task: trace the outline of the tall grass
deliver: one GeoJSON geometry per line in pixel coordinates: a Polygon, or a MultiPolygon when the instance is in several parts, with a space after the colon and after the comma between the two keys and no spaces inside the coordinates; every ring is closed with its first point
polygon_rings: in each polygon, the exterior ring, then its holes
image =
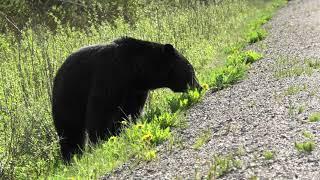
{"type": "Polygon", "coordinates": [[[166,10],[165,5],[155,7],[155,11],[147,13],[151,16],[142,18],[132,26],[128,24],[122,19],[117,19],[113,25],[105,23],[100,26],[93,26],[84,31],[60,24],[57,18],[58,28],[54,33],[44,28],[38,27],[36,31],[30,28],[22,31],[19,38],[15,38],[9,34],[0,36],[0,177],[11,179],[29,179],[50,177],[59,179],[69,177],[77,177],[95,178],[113,169],[130,158],[149,160],[156,157],[155,146],[171,137],[170,128],[178,125],[182,115],[178,113],[200,99],[203,92],[190,92],[186,94],[174,94],[170,91],[165,89],[155,91],[151,94],[143,116],[137,123],[123,122],[123,132],[117,137],[113,137],[93,150],[87,151],[82,158],[75,158],[72,166],[64,166],[60,160],[57,136],[52,123],[50,102],[53,77],[58,68],[68,55],[79,48],[90,44],[105,43],[122,36],[131,36],[141,39],[166,43],[171,43],[191,61],[201,82],[213,88],[219,89],[242,77],[248,65],[247,60],[251,58],[256,59],[256,55],[251,53],[242,53],[241,48],[252,41],[252,32],[260,30],[261,20],[270,16],[274,9],[285,2],[281,0],[260,1],[256,0],[226,0],[216,4],[203,5],[199,4],[191,8],[181,9],[177,8],[173,11],[166,10]]]}

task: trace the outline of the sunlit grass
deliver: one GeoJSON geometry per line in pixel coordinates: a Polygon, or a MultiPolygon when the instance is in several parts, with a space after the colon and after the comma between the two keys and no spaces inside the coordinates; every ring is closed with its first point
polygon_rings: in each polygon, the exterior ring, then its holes
{"type": "Polygon", "coordinates": [[[316,122],[320,121],[320,112],[316,112],[312,114],[309,116],[309,121],[312,122],[316,122]]]}
{"type": "Polygon", "coordinates": [[[207,179],[214,179],[218,178],[235,169],[240,168],[241,168],[241,161],[237,159],[231,153],[230,155],[222,156],[224,155],[214,156],[214,157],[212,165],[210,167],[207,179]]]}
{"type": "Polygon", "coordinates": [[[315,146],[316,145],[314,141],[307,141],[303,142],[295,142],[295,148],[300,152],[310,153],[311,152],[314,150],[315,146]]]}
{"type": "Polygon", "coordinates": [[[191,91],[185,94],[174,94],[166,89],[153,91],[145,108],[145,113],[136,123],[124,122],[122,133],[117,137],[113,137],[94,148],[87,147],[83,157],[79,158],[75,157],[72,166],[64,166],[60,159],[56,133],[53,127],[51,115],[51,92],[53,78],[57,69],[69,54],[83,46],[91,44],[110,42],[114,39],[125,35],[146,40],[172,44],[189,59],[195,68],[200,81],[206,88],[220,89],[242,78],[250,64],[262,56],[252,51],[245,52],[241,50],[251,40],[250,33],[260,28],[264,18],[275,10],[275,4],[283,4],[284,1],[278,0],[262,3],[258,1],[249,1],[241,0],[237,3],[227,0],[218,5],[198,6],[194,9],[184,9],[173,11],[167,11],[163,6],[164,15],[142,18],[132,26],[119,19],[113,25],[107,24],[90,28],[86,31],[76,30],[71,27],[60,25],[54,33],[44,28],[41,30],[25,29],[18,40],[9,35],[0,35],[0,165],[4,170],[5,178],[24,179],[29,178],[38,179],[39,177],[57,179],[72,177],[76,179],[83,178],[96,178],[111,170],[131,158],[139,160],[151,160],[157,157],[155,146],[171,137],[171,128],[179,126],[181,119],[179,113],[200,100],[206,92],[191,91]]]}
{"type": "Polygon", "coordinates": [[[194,142],[193,148],[197,149],[197,150],[199,149],[210,140],[211,136],[211,131],[209,130],[205,130],[207,131],[202,132],[202,134],[197,138],[195,144],[194,142]]]}
{"type": "Polygon", "coordinates": [[[274,158],[274,152],[270,151],[271,150],[267,150],[263,152],[263,156],[266,160],[270,160],[274,158]]]}

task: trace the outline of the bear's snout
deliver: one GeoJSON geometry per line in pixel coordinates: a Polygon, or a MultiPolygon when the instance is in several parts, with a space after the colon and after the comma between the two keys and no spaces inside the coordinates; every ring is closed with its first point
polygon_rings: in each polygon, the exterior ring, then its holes
{"type": "Polygon", "coordinates": [[[202,91],[203,88],[202,87],[198,81],[198,80],[194,78],[194,80],[192,82],[191,87],[190,85],[191,89],[197,89],[198,91],[202,91]]]}

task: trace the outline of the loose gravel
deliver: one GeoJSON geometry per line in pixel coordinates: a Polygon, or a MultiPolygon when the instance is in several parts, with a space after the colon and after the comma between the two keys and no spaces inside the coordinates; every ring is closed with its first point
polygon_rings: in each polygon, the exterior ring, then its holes
{"type": "Polygon", "coordinates": [[[215,156],[223,157],[232,154],[239,165],[232,167],[218,178],[229,179],[320,179],[320,122],[309,122],[308,117],[315,112],[320,112],[320,66],[309,67],[307,62],[314,61],[320,62],[320,0],[297,0],[289,2],[287,6],[278,11],[271,21],[264,26],[270,32],[266,39],[247,48],[262,52],[265,58],[253,64],[245,79],[230,87],[220,91],[208,93],[201,103],[197,104],[187,112],[186,118],[188,127],[175,130],[175,141],[166,143],[158,147],[158,159],[148,162],[134,163],[134,160],[125,164],[111,173],[102,178],[107,179],[207,179],[212,172],[215,156]],[[303,142],[310,141],[315,142],[315,149],[310,152],[299,152],[295,146],[295,142],[303,142]],[[195,142],[203,133],[209,131],[210,140],[198,149],[194,148],[195,142]],[[267,151],[273,152],[273,158],[267,160],[263,154],[267,151]],[[304,132],[312,133],[313,137],[309,138],[304,136],[304,132]]]}

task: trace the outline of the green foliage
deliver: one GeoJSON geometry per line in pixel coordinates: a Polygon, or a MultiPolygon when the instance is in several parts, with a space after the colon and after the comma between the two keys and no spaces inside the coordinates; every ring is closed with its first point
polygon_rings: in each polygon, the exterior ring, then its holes
{"type": "Polygon", "coordinates": [[[282,78],[294,77],[304,75],[304,74],[309,76],[312,75],[312,71],[314,67],[312,67],[308,66],[309,61],[310,63],[309,59],[306,59],[302,60],[296,57],[279,57],[279,59],[277,62],[275,73],[274,72],[275,77],[279,79],[282,78]]]}
{"type": "Polygon", "coordinates": [[[305,85],[301,86],[295,85],[288,87],[284,93],[286,95],[294,95],[304,90],[306,90],[307,86],[305,85]]]}
{"type": "Polygon", "coordinates": [[[302,142],[295,142],[295,148],[300,152],[309,153],[314,150],[315,146],[316,146],[316,142],[313,140],[315,136],[314,135],[314,134],[307,131],[303,131],[305,132],[302,132],[302,136],[306,138],[307,138],[307,140],[302,142]]]}
{"type": "Polygon", "coordinates": [[[255,175],[254,175],[250,177],[249,176],[249,180],[259,180],[259,177],[255,175]]]}
{"type": "Polygon", "coordinates": [[[208,143],[211,137],[211,133],[210,130],[207,130],[203,132],[197,139],[194,145],[193,144],[193,148],[198,149],[200,149],[205,143],[206,145],[207,141],[208,143]]]}
{"type": "Polygon", "coordinates": [[[220,177],[232,170],[236,168],[240,168],[241,166],[241,162],[238,160],[232,155],[228,155],[226,156],[215,156],[213,162],[213,164],[211,165],[207,179],[215,179],[220,177]]]}
{"type": "Polygon", "coordinates": [[[251,50],[248,50],[250,51],[240,52],[237,51],[231,54],[227,57],[227,66],[237,66],[239,64],[250,64],[262,58],[263,56],[260,54],[251,50]]]}
{"type": "Polygon", "coordinates": [[[320,67],[320,60],[318,59],[307,59],[306,61],[309,67],[315,69],[319,69],[320,67]]]}
{"type": "Polygon", "coordinates": [[[186,93],[184,93],[178,96],[170,97],[168,98],[168,102],[171,112],[177,112],[178,110],[182,110],[189,107],[193,104],[194,104],[200,100],[200,99],[203,95],[205,91],[200,92],[196,89],[194,90],[190,90],[186,93]]]}
{"type": "Polygon", "coordinates": [[[146,151],[144,154],[144,160],[149,161],[150,161],[156,158],[156,151],[154,150],[148,150],[150,151],[146,151]]]}
{"type": "Polygon", "coordinates": [[[262,14],[257,20],[250,24],[249,28],[251,29],[247,34],[247,41],[250,43],[254,43],[263,40],[267,35],[267,31],[262,28],[261,26],[267,22],[267,21],[271,19],[272,15],[271,13],[264,13],[266,14],[262,14]]]}
{"type": "MultiPolygon", "coordinates": [[[[121,17],[128,22],[134,22],[139,18],[140,10],[145,8],[145,0],[128,0],[124,1],[120,0],[110,0],[106,1],[98,0],[58,1],[46,0],[21,0],[17,1],[5,0],[0,2],[1,16],[5,17],[0,20],[1,24],[0,29],[3,33],[8,30],[24,29],[30,25],[35,27],[40,24],[54,31],[60,24],[65,25],[69,24],[78,28],[87,28],[91,26],[99,25],[104,22],[113,23],[117,18],[121,17]]],[[[171,7],[169,3],[167,8],[171,7]]]]}
{"type": "Polygon", "coordinates": [[[257,14],[275,11],[273,4],[266,2],[261,4],[254,1],[239,0],[239,4],[229,0],[216,4],[202,5],[196,1],[185,1],[181,3],[174,1],[139,3],[144,1],[118,1],[114,0],[106,2],[98,0],[91,2],[83,0],[79,1],[80,5],[70,4],[58,5],[59,1],[48,1],[47,8],[44,12],[38,10],[46,1],[4,1],[0,3],[12,3],[2,16],[7,16],[17,24],[19,29],[19,35],[15,38],[16,30],[10,31],[11,24],[4,18],[6,35],[0,35],[0,153],[1,167],[4,171],[6,179],[58,179],[70,177],[77,179],[84,177],[94,179],[118,166],[130,158],[149,160],[156,158],[155,146],[171,137],[170,128],[179,125],[179,112],[199,101],[209,87],[219,89],[242,78],[249,64],[256,60],[257,56],[253,53],[242,52],[241,48],[248,42],[246,36],[251,30],[248,25],[260,18],[257,14]],[[193,90],[183,94],[174,94],[167,90],[159,90],[152,92],[145,108],[145,114],[135,123],[123,121],[123,130],[119,136],[110,138],[99,146],[93,147],[86,147],[83,158],[75,157],[71,166],[64,166],[59,157],[58,139],[52,123],[51,112],[51,93],[53,78],[59,66],[70,53],[85,45],[108,42],[123,35],[164,43],[171,43],[191,61],[205,90],[201,92],[193,90]],[[226,65],[224,50],[229,50],[227,55],[236,54],[232,63],[226,65]],[[27,21],[25,17],[35,17],[27,21]],[[33,7],[31,11],[31,3],[35,3],[33,7]]]}
{"type": "MultiPolygon", "coordinates": [[[[65,26],[70,25],[77,28],[87,29],[93,26],[98,26],[105,23],[111,24],[112,26],[119,17],[129,24],[134,26],[137,21],[147,17],[151,17],[156,14],[158,16],[166,15],[168,12],[172,12],[176,10],[188,9],[193,8],[197,8],[203,4],[201,0],[188,0],[180,1],[164,0],[160,2],[159,1],[141,0],[82,0],[58,1],[50,0],[2,0],[0,3],[0,16],[4,17],[0,19],[0,32],[6,32],[9,30],[17,32],[30,26],[34,28],[39,28],[39,25],[43,27],[48,28],[54,31],[61,25],[65,26]]],[[[214,0],[207,0],[207,4],[214,2],[214,0]]]]}
{"type": "Polygon", "coordinates": [[[251,51],[240,51],[242,52],[237,51],[231,52],[233,53],[228,56],[227,55],[226,65],[223,67],[217,70],[211,72],[211,75],[212,79],[210,83],[210,87],[212,87],[217,90],[229,85],[244,77],[245,73],[249,66],[248,65],[263,57],[260,54],[250,50],[251,51]]]}
{"type": "Polygon", "coordinates": [[[304,152],[309,153],[314,150],[315,146],[315,142],[313,141],[307,141],[303,142],[295,142],[295,148],[300,152],[304,152]]]}
{"type": "Polygon", "coordinates": [[[248,36],[248,40],[250,43],[254,43],[262,40],[267,36],[267,34],[266,30],[262,29],[256,29],[256,30],[249,32],[247,36],[248,36]]]}
{"type": "Polygon", "coordinates": [[[270,160],[274,158],[274,153],[271,151],[265,151],[264,150],[263,155],[266,160],[270,160]]]}
{"type": "Polygon", "coordinates": [[[320,112],[316,112],[312,114],[309,116],[309,121],[312,122],[316,122],[320,121],[320,112]]]}
{"type": "Polygon", "coordinates": [[[175,113],[163,112],[161,115],[157,116],[155,116],[153,120],[158,124],[160,125],[160,127],[164,129],[164,128],[171,127],[176,127],[178,122],[177,119],[177,114],[175,113]]]}
{"type": "Polygon", "coordinates": [[[303,106],[299,106],[298,109],[298,114],[301,114],[305,109],[305,107],[303,106]]]}
{"type": "Polygon", "coordinates": [[[139,143],[144,142],[142,143],[158,144],[162,142],[167,139],[170,135],[170,129],[169,127],[163,128],[161,128],[161,126],[157,121],[153,121],[149,123],[143,122],[135,124],[132,124],[131,127],[127,128],[124,129],[123,132],[126,138],[131,141],[139,143]]]}
{"type": "Polygon", "coordinates": [[[245,62],[248,63],[252,63],[264,57],[260,54],[254,51],[250,50],[248,51],[246,51],[244,56],[245,58],[245,62]]]}
{"type": "Polygon", "coordinates": [[[307,131],[304,131],[302,135],[307,138],[310,139],[312,139],[316,136],[312,133],[307,131]]]}

